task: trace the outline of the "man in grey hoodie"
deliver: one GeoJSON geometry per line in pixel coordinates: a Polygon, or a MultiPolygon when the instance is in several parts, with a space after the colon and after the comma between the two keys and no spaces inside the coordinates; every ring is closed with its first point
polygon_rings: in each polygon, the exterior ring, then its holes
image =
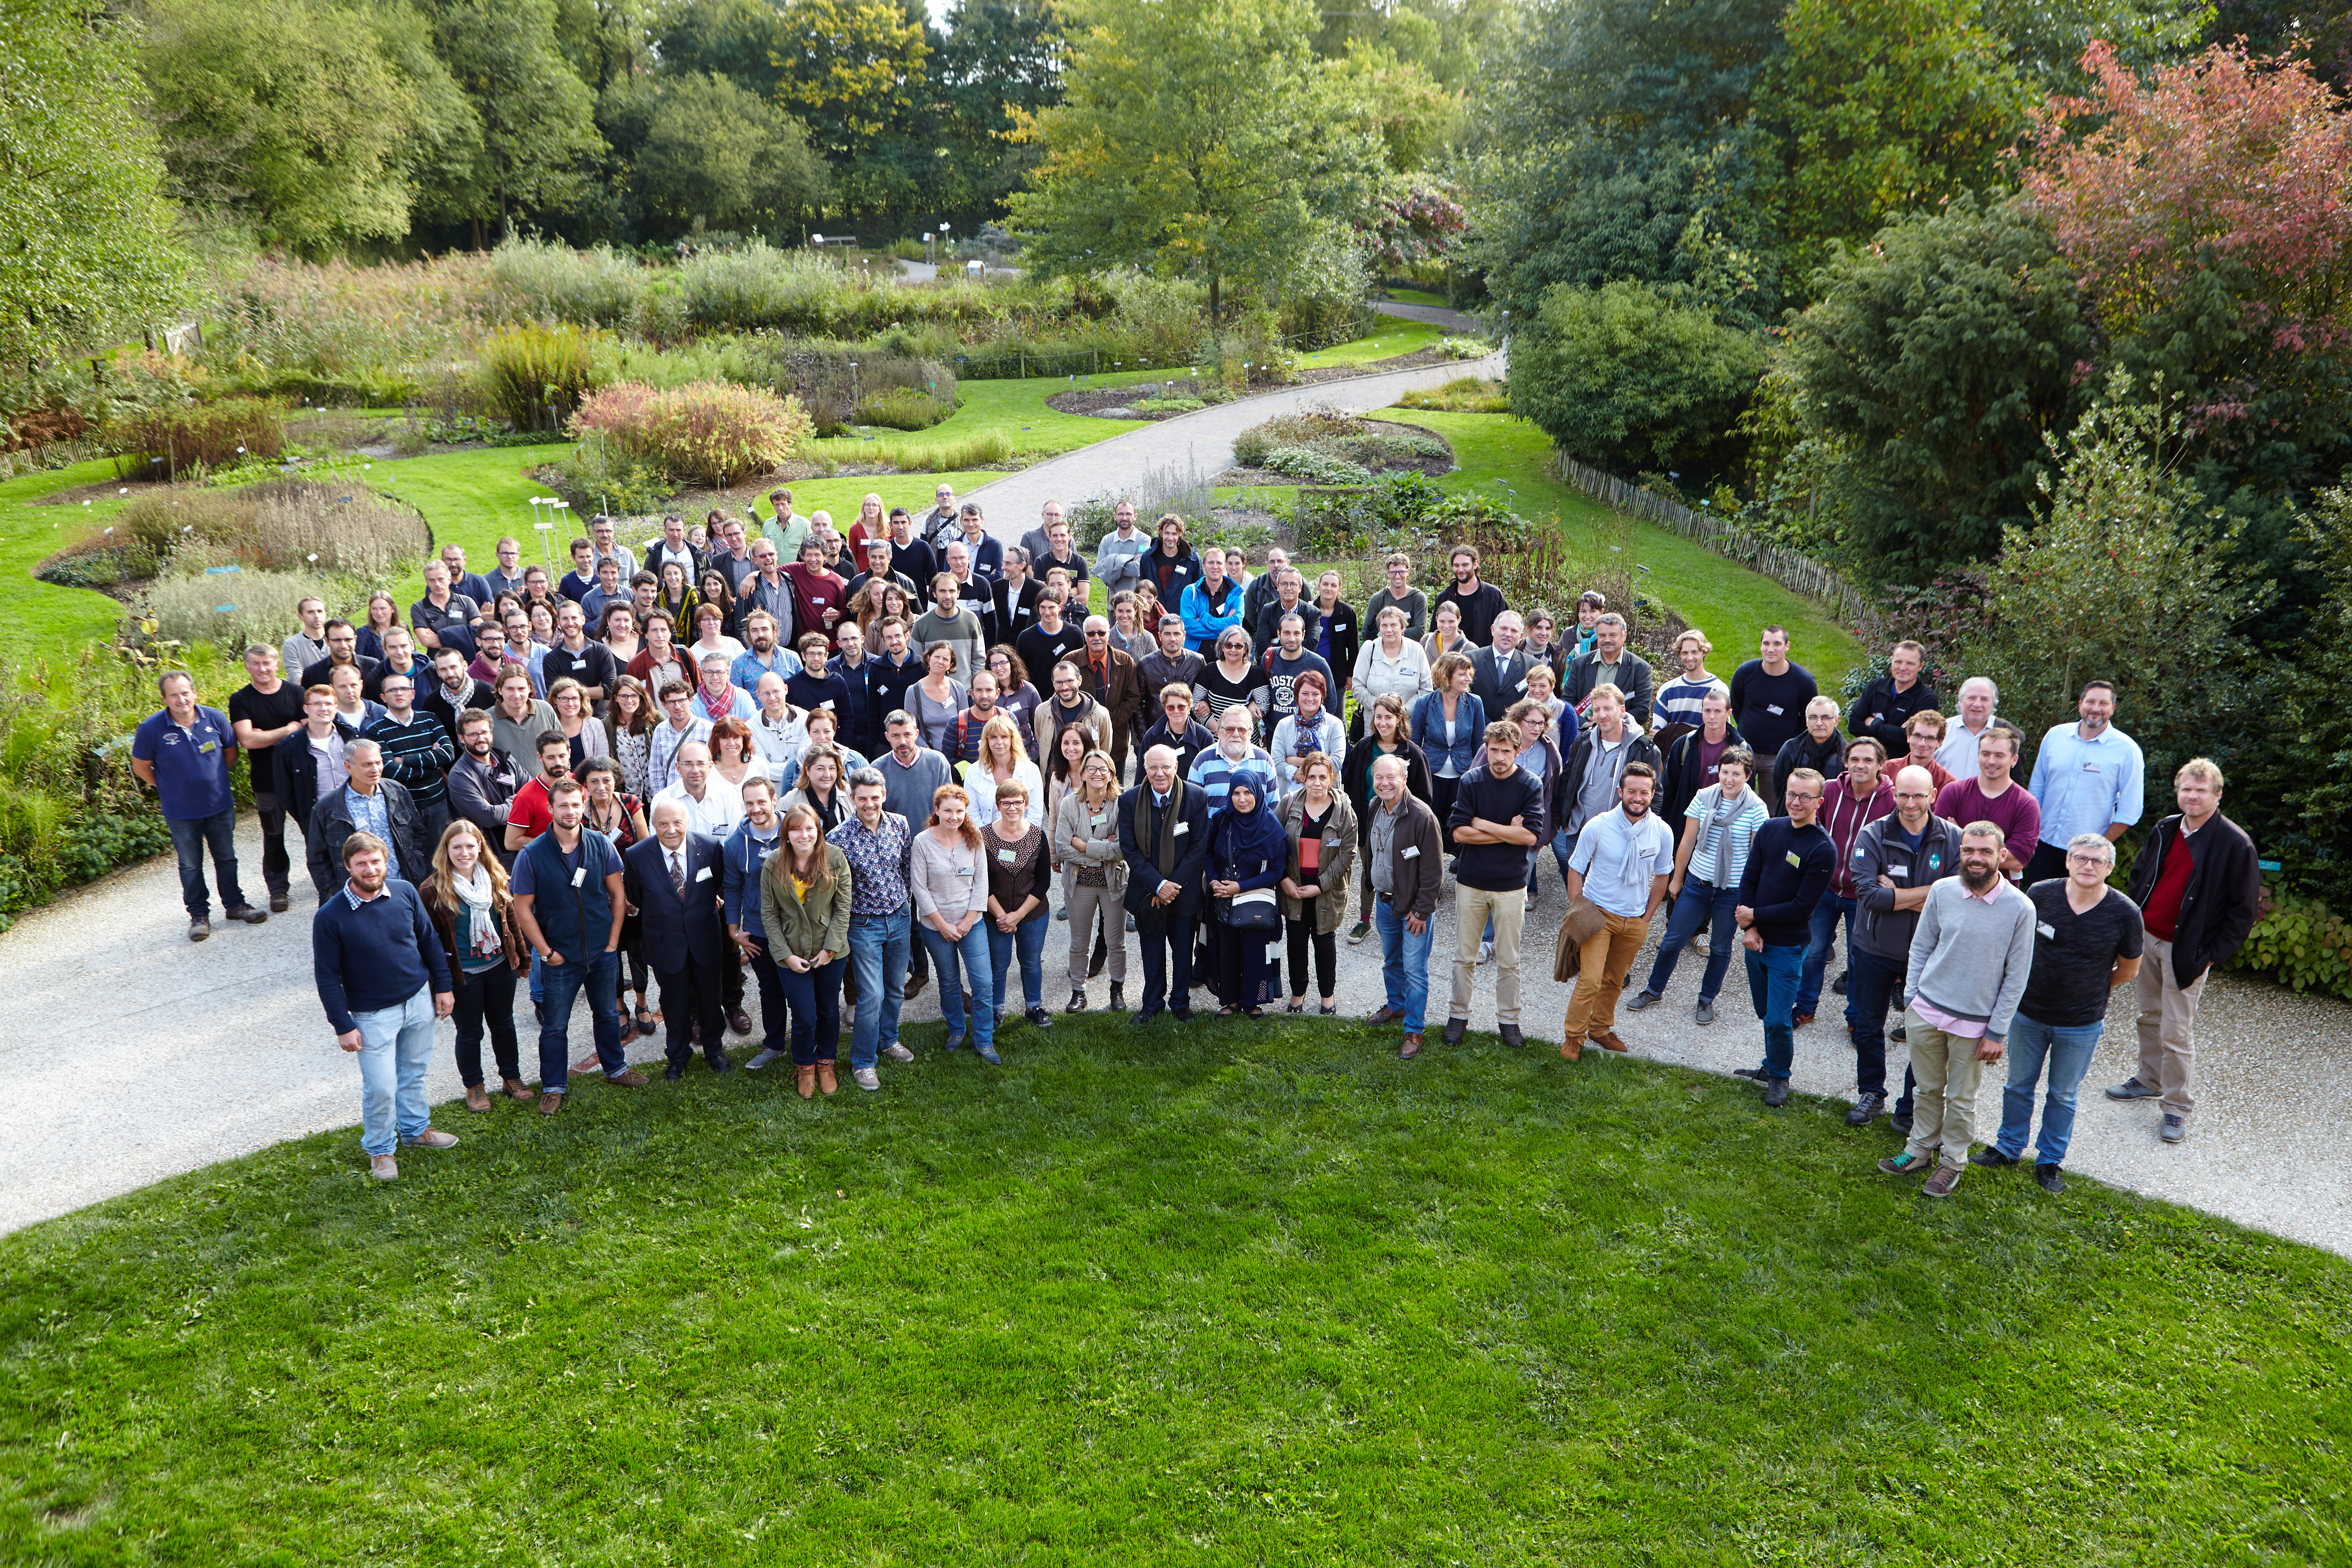
{"type": "Polygon", "coordinates": [[[1960,877],[1938,881],[1928,890],[1910,947],[1904,993],[1912,1072],[1917,1080],[1913,1125],[1904,1151],[1877,1163],[1883,1173],[1909,1174],[1934,1166],[1922,1190],[1927,1196],[1948,1197],[1964,1171],[1972,1140],[1974,1110],[1982,1066],[2001,1058],[2011,1024],[2027,984],[2034,951],[2036,914],[2032,903],[2000,874],[2005,835],[1992,824],[1976,821],[1960,830],[1960,877]]]}

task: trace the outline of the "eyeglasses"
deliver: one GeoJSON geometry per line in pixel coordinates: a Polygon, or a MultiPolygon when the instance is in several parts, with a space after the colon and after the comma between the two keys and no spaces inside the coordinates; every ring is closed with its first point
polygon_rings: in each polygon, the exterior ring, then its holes
{"type": "Polygon", "coordinates": [[[1822,795],[1819,793],[1801,794],[1791,791],[1786,794],[1784,799],[1789,802],[1810,802],[1818,801],[1822,798],[1822,795]]]}
{"type": "Polygon", "coordinates": [[[1098,629],[1086,631],[1085,635],[1088,640],[1106,639],[1108,634],[1106,630],[1098,629]]]}

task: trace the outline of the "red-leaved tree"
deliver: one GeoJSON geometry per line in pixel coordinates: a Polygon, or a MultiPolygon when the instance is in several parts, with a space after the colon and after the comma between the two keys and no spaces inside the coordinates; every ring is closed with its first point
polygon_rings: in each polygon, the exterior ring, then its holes
{"type": "Polygon", "coordinates": [[[2230,268],[2247,326],[2285,353],[2336,347],[2349,330],[2343,312],[2352,278],[2352,111],[2299,56],[2255,58],[2238,47],[2215,46],[2196,58],[2164,68],[2145,86],[2103,41],[2092,43],[2082,62],[2095,87],[2086,97],[2053,99],[2038,115],[2025,185],[2111,331],[2126,332],[2148,315],[2169,310],[2199,272],[2221,265],[2230,268]]]}

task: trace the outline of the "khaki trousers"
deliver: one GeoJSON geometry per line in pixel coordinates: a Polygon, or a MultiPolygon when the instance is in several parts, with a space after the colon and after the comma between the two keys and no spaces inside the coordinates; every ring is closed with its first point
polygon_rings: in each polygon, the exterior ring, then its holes
{"type": "Polygon", "coordinates": [[[1983,1066],[1976,1055],[1982,1042],[1976,1038],[1956,1037],[1924,1022],[1914,1010],[1906,1010],[1911,1068],[1916,1081],[1913,1125],[1906,1150],[1920,1159],[1936,1153],[1941,1164],[1958,1167],[1966,1163],[1973,1136],[1974,1112],[1983,1066]]]}
{"type": "Polygon", "coordinates": [[[1578,976],[1567,1014],[1564,1033],[1565,1040],[1580,1042],[1591,1037],[1612,1032],[1614,1015],[1629,969],[1646,938],[1650,921],[1647,917],[1622,917],[1602,910],[1603,926],[1580,946],[1578,976]]]}
{"type": "Polygon", "coordinates": [[[1098,913],[1107,951],[1107,973],[1111,981],[1123,984],[1128,975],[1122,896],[1108,888],[1080,887],[1072,879],[1066,888],[1066,907],[1069,913],[1070,944],[1068,968],[1071,989],[1085,990],[1098,913]]]}
{"type": "Polygon", "coordinates": [[[2136,1078],[2141,1084],[2161,1089],[2161,1106],[2165,1112],[2187,1116],[2193,1111],[2195,1102],[2191,1089],[2194,1053],[2193,1019],[2210,968],[2185,989],[2177,984],[2171,958],[2173,943],[2149,932],[2145,935],[2143,954],[2136,983],[2139,1009],[2137,1022],[2139,1054],[2136,1078]]]}
{"type": "Polygon", "coordinates": [[[1469,1017],[1478,952],[1486,921],[1491,914],[1496,927],[1494,961],[1497,970],[1496,1015],[1497,1025],[1520,1023],[1520,952],[1526,896],[1524,886],[1496,892],[1456,885],[1457,957],[1455,961],[1449,1018],[1463,1019],[1469,1017]]]}

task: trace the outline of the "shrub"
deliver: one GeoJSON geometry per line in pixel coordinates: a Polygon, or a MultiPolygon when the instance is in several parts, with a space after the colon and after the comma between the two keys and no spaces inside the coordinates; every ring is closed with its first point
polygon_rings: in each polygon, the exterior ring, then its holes
{"type": "Polygon", "coordinates": [[[1752,336],[1720,325],[1706,312],[1684,307],[1647,284],[1618,281],[1597,289],[1561,285],[1546,292],[1539,312],[1513,343],[1512,405],[1574,458],[1626,474],[1651,468],[1713,474],[1733,467],[1732,427],[1762,368],[1762,349],[1752,336]]]}
{"type": "Polygon", "coordinates": [[[1314,483],[1344,485],[1370,483],[1371,477],[1370,470],[1360,465],[1314,447],[1280,446],[1267,449],[1260,467],[1314,483]]]}
{"type": "Polygon", "coordinates": [[[489,257],[490,287],[499,317],[510,321],[565,322],[615,331],[631,326],[650,272],[642,265],[603,246],[588,251],[537,239],[511,238],[499,246],[489,257]]]}
{"type": "Polygon", "coordinates": [[[1483,358],[1494,352],[1493,345],[1485,340],[1474,337],[1448,336],[1440,341],[1435,346],[1437,352],[1448,358],[1459,360],[1472,360],[1483,358]]]}
{"type": "Polygon", "coordinates": [[[595,384],[593,365],[597,334],[571,325],[553,327],[526,325],[503,331],[484,342],[479,352],[478,374],[486,405],[519,430],[559,430],[595,384]]]}
{"type": "Polygon", "coordinates": [[[2279,897],[2268,914],[2255,923],[2247,940],[2231,960],[2231,968],[2268,973],[2297,992],[2314,990],[2352,999],[2352,919],[2334,912],[2319,900],[2288,895],[2279,897]]]}
{"type": "Polygon", "coordinates": [[[168,575],[151,584],[141,598],[147,614],[154,619],[159,637],[184,643],[211,643],[226,651],[257,641],[277,646],[289,628],[299,626],[297,605],[303,597],[321,594],[320,575],[311,572],[240,571],[231,575],[168,575]]]}
{"type": "Polygon", "coordinates": [[[1398,398],[1399,407],[1456,412],[1504,414],[1511,413],[1509,395],[1504,384],[1475,377],[1458,377],[1437,388],[1410,392],[1398,398]]]}
{"type": "Polygon", "coordinates": [[[944,404],[919,391],[905,387],[894,387],[878,394],[867,395],[857,407],[858,423],[910,431],[927,429],[943,420],[952,412],[952,404],[944,404]]]}
{"type": "Polygon", "coordinates": [[[583,402],[573,422],[573,434],[604,434],[625,455],[651,462],[668,474],[723,489],[752,475],[772,471],[810,435],[811,422],[795,399],[728,383],[700,382],[661,392],[633,383],[608,389],[583,402]]]}
{"type": "Polygon", "coordinates": [[[595,443],[587,443],[545,471],[550,485],[581,514],[608,513],[618,516],[634,516],[658,510],[677,491],[677,486],[653,463],[613,452],[595,443]]]}
{"type": "Polygon", "coordinates": [[[174,478],[183,468],[232,468],[247,457],[272,458],[282,452],[286,440],[280,407],[273,402],[250,396],[231,396],[208,404],[185,404],[129,410],[108,421],[100,433],[100,443],[120,458],[142,466],[152,458],[163,458],[165,472],[174,478]]]}
{"type": "Polygon", "coordinates": [[[252,570],[287,570],[318,575],[338,573],[372,576],[403,575],[428,549],[429,533],[417,512],[361,486],[305,479],[270,481],[226,489],[183,485],[135,497],[93,541],[125,548],[124,568],[133,576],[163,570],[192,571],[205,565],[231,564],[252,570]]]}

